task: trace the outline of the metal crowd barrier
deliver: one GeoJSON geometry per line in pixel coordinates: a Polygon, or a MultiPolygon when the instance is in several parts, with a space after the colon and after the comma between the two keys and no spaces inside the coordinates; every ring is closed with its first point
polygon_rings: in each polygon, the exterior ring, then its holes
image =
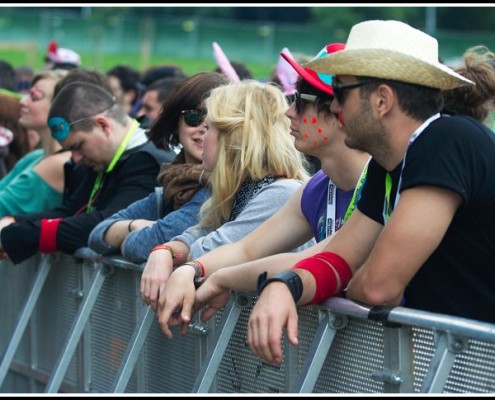
{"type": "Polygon", "coordinates": [[[400,307],[386,311],[372,308],[341,298],[331,298],[321,305],[299,308],[299,347],[292,346],[283,338],[284,359],[279,368],[263,362],[252,355],[246,340],[247,321],[256,297],[249,293],[234,293],[226,306],[207,323],[202,323],[196,318],[190,323],[188,336],[180,336],[177,328],[171,341],[161,331],[152,310],[142,302],[139,291],[142,266],[130,263],[119,257],[103,257],[83,247],[73,257],[64,254],[38,255],[18,265],[5,260],[0,262],[0,307],[2,315],[0,327],[0,392],[7,393],[395,393],[495,393],[495,324],[487,323],[400,307]]]}

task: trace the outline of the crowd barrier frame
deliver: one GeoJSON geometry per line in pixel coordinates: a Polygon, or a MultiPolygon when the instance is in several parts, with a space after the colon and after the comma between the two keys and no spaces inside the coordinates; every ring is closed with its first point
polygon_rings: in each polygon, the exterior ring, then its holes
{"type": "Polygon", "coordinates": [[[5,393],[460,393],[495,393],[495,324],[487,323],[401,307],[385,310],[370,307],[342,298],[332,298],[317,306],[299,307],[299,347],[289,345],[284,332],[283,343],[284,359],[279,368],[263,362],[253,355],[246,342],[247,320],[257,297],[252,293],[233,293],[228,304],[205,324],[195,315],[189,326],[189,333],[184,337],[173,327],[174,339],[169,340],[161,332],[154,313],[140,298],[139,284],[142,267],[118,257],[103,257],[84,247],[72,256],[59,253],[35,256],[18,265],[6,260],[0,262],[0,301],[3,319],[0,329],[0,392],[5,393]]]}

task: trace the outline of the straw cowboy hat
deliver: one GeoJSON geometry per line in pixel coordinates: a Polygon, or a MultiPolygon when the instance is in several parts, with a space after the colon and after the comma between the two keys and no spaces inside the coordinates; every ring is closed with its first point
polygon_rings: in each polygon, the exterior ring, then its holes
{"type": "Polygon", "coordinates": [[[475,83],[458,74],[448,67],[439,62],[438,51],[438,43],[436,39],[400,21],[388,20],[372,20],[359,23],[352,27],[344,50],[330,54],[324,57],[308,62],[302,66],[319,72],[343,75],[365,76],[395,80],[444,90],[475,83]]]}

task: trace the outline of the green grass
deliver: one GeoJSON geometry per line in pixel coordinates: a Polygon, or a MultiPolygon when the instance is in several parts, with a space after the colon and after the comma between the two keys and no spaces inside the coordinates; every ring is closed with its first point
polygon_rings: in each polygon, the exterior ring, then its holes
{"type": "MultiPolygon", "coordinates": [[[[144,64],[139,56],[130,54],[122,55],[106,55],[99,57],[92,54],[81,54],[81,58],[83,63],[83,67],[90,68],[95,68],[104,72],[116,65],[121,64],[127,64],[141,71],[151,66],[169,63],[175,64],[181,67],[189,76],[201,71],[215,70],[216,66],[214,59],[167,58],[165,61],[162,57],[152,57],[144,64]]],[[[36,71],[42,68],[43,64],[44,52],[39,52],[34,56],[25,51],[9,50],[0,50],[0,59],[10,62],[15,67],[23,65],[28,65],[36,71]]],[[[275,65],[268,65],[252,63],[246,63],[246,65],[251,71],[255,79],[266,79],[270,74],[275,65]]]]}

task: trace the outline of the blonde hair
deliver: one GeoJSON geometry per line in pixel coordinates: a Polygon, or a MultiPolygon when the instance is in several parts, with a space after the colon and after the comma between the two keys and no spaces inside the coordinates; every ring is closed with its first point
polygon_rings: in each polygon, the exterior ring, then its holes
{"type": "Polygon", "coordinates": [[[268,175],[272,175],[304,181],[308,179],[307,162],[303,154],[294,147],[294,140],[290,133],[290,121],[285,115],[288,105],[283,92],[276,86],[270,83],[261,83],[255,80],[248,79],[240,82],[235,82],[213,89],[205,102],[208,120],[218,129],[218,158],[210,179],[213,194],[203,205],[200,212],[200,226],[216,229],[229,219],[235,195],[245,179],[260,180],[268,175]]]}

